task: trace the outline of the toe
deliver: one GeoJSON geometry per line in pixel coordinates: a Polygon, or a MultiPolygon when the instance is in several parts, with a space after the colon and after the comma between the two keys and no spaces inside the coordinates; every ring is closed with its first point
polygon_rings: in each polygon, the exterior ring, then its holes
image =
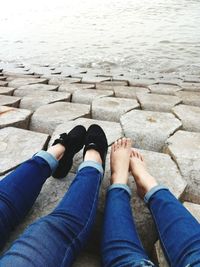
{"type": "Polygon", "coordinates": [[[127,141],[127,140],[124,136],[122,139],[122,145],[125,149],[127,141]]]}
{"type": "Polygon", "coordinates": [[[115,141],[114,146],[114,151],[116,151],[118,146],[118,141],[115,141]]]}
{"type": "Polygon", "coordinates": [[[129,138],[127,138],[126,141],[126,147],[131,148],[132,144],[132,140],[129,138]]]}
{"type": "Polygon", "coordinates": [[[122,145],[122,139],[118,139],[117,144],[118,144],[118,148],[120,148],[122,145]]]}

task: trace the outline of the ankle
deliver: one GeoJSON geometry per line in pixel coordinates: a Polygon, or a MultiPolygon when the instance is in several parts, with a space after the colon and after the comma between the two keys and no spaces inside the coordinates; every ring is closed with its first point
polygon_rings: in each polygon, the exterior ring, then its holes
{"type": "Polygon", "coordinates": [[[100,164],[102,164],[102,160],[100,155],[99,152],[93,149],[88,149],[90,150],[87,150],[84,157],[84,161],[94,161],[100,164]]]}
{"type": "Polygon", "coordinates": [[[112,173],[110,181],[111,184],[123,184],[127,185],[128,183],[128,175],[121,175],[117,173],[112,173]]]}
{"type": "Polygon", "coordinates": [[[54,156],[57,160],[60,160],[64,154],[65,150],[65,147],[61,144],[57,144],[55,145],[50,147],[47,151],[49,153],[54,156]]]}

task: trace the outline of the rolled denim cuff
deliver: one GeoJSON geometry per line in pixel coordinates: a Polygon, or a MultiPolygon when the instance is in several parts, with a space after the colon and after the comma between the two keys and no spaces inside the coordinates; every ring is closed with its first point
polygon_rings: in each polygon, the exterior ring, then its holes
{"type": "Polygon", "coordinates": [[[168,188],[164,186],[160,185],[158,185],[154,187],[149,191],[145,194],[144,199],[145,203],[148,204],[151,197],[157,192],[164,189],[164,190],[168,190],[168,188]]]}
{"type": "Polygon", "coordinates": [[[109,186],[107,192],[108,192],[113,189],[117,188],[119,189],[123,189],[129,194],[130,198],[132,194],[130,189],[128,185],[124,184],[111,184],[113,185],[109,186]]]}
{"type": "Polygon", "coordinates": [[[102,176],[103,177],[104,172],[103,168],[101,164],[95,161],[91,161],[87,160],[89,161],[85,161],[81,163],[78,169],[78,171],[79,171],[84,168],[86,167],[90,167],[94,168],[98,170],[102,176]]]}
{"type": "Polygon", "coordinates": [[[37,157],[35,156],[42,158],[47,162],[51,169],[52,173],[55,171],[58,166],[58,160],[51,154],[46,151],[42,150],[41,151],[35,154],[34,157],[37,157]]]}

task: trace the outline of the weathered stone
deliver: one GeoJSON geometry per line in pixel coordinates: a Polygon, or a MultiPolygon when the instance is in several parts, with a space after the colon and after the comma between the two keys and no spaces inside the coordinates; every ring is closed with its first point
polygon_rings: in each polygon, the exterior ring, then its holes
{"type": "MultiPolygon", "coordinates": [[[[32,85],[27,85],[21,86],[15,91],[14,96],[15,94],[17,95],[19,90],[24,90],[22,91],[26,90],[31,92],[32,91],[37,91],[38,94],[40,94],[40,91],[56,91],[58,90],[58,86],[54,85],[42,84],[30,84],[32,85]]],[[[19,93],[20,95],[20,92],[19,93]]]]}
{"type": "MultiPolygon", "coordinates": [[[[114,87],[119,86],[127,86],[128,85],[128,81],[123,80],[119,81],[121,80],[114,80],[116,81],[113,80],[111,81],[106,81],[102,82],[102,85],[106,86],[110,86],[114,87]]],[[[97,83],[97,87],[98,89],[98,85],[97,83]]]]}
{"type": "Polygon", "coordinates": [[[6,79],[6,77],[2,76],[1,75],[4,75],[1,73],[0,72],[0,81],[5,81],[6,79]]]}
{"type": "Polygon", "coordinates": [[[73,93],[72,98],[72,102],[77,103],[90,104],[96,99],[108,96],[113,96],[113,93],[114,92],[105,90],[106,91],[98,90],[85,89],[81,90],[78,90],[73,93]]]}
{"type": "Polygon", "coordinates": [[[180,119],[183,125],[183,129],[189,131],[200,132],[200,107],[184,105],[178,105],[172,109],[173,113],[180,119]]]}
{"type": "Polygon", "coordinates": [[[22,108],[29,109],[34,111],[41,106],[48,104],[49,104],[62,101],[65,102],[70,102],[71,94],[62,92],[53,92],[49,91],[51,92],[46,92],[40,95],[40,93],[34,94],[23,97],[20,103],[20,108],[22,108]]]}
{"type": "Polygon", "coordinates": [[[53,75],[55,76],[42,76],[49,79],[50,79],[49,82],[49,84],[54,85],[70,84],[71,83],[79,83],[81,82],[81,78],[71,78],[64,76],[60,76],[62,75],[57,76],[53,75]]]}
{"type": "Polygon", "coordinates": [[[148,89],[148,86],[156,83],[157,82],[153,79],[129,79],[129,86],[143,87],[147,87],[148,89]]]}
{"type": "Polygon", "coordinates": [[[55,103],[43,106],[37,109],[31,118],[30,129],[36,131],[50,134],[51,135],[57,126],[68,121],[73,120],[79,117],[90,117],[90,106],[88,105],[63,102],[57,102],[55,103]]]}
{"type": "Polygon", "coordinates": [[[94,76],[86,74],[85,75],[83,74],[81,75],[82,79],[82,83],[97,83],[105,81],[109,81],[112,79],[109,77],[102,77],[94,76]]]}
{"type": "Polygon", "coordinates": [[[155,111],[170,112],[173,107],[181,102],[181,101],[178,97],[174,96],[165,95],[151,94],[137,94],[138,101],[140,102],[142,109],[146,110],[155,111]]]}
{"type": "Polygon", "coordinates": [[[134,110],[127,113],[121,117],[121,121],[122,129],[124,130],[125,136],[131,138],[134,142],[135,147],[141,148],[141,149],[157,151],[162,151],[164,144],[168,137],[181,127],[181,123],[173,114],[169,113],[146,111],[134,110]]]}
{"type": "Polygon", "coordinates": [[[11,95],[9,96],[13,95],[13,93],[15,89],[10,87],[0,87],[0,95],[11,95]]]}
{"type": "Polygon", "coordinates": [[[106,97],[98,99],[97,99],[92,102],[92,117],[93,119],[97,119],[109,121],[114,121],[119,122],[122,115],[131,110],[140,107],[138,103],[135,99],[120,98],[110,97],[106,97]]]}
{"type": "Polygon", "coordinates": [[[183,131],[178,131],[171,137],[166,141],[166,151],[170,154],[177,164],[184,179],[188,182],[188,186],[186,191],[185,200],[200,204],[200,197],[199,193],[200,183],[200,133],[191,132],[183,131]]]}
{"type": "MultiPolygon", "coordinates": [[[[169,267],[169,266],[166,259],[161,246],[160,241],[157,241],[155,245],[156,259],[159,265],[159,266],[164,267],[169,267]]],[[[200,205],[187,202],[184,202],[183,204],[188,210],[197,220],[200,224],[200,205]]]]}
{"type": "Polygon", "coordinates": [[[189,105],[198,106],[200,107],[200,92],[193,92],[179,91],[181,92],[177,92],[176,94],[181,100],[183,104],[189,105]]]}
{"type": "Polygon", "coordinates": [[[171,95],[176,95],[174,94],[182,89],[180,86],[168,84],[158,83],[160,84],[154,84],[149,86],[149,88],[151,92],[151,93],[171,95]]]}
{"type": "Polygon", "coordinates": [[[195,75],[184,75],[182,78],[184,82],[195,83],[199,83],[200,85],[200,77],[198,77],[195,75]]]}
{"type": "Polygon", "coordinates": [[[39,83],[44,84],[48,83],[47,82],[47,80],[42,78],[32,78],[26,77],[28,78],[17,78],[9,82],[9,86],[11,87],[18,88],[24,85],[39,84],[39,83]]]}
{"type": "Polygon", "coordinates": [[[10,107],[4,106],[0,106],[0,128],[2,128],[10,126],[26,129],[28,129],[29,120],[32,113],[31,111],[25,109],[21,109],[10,107]]]}
{"type": "Polygon", "coordinates": [[[63,84],[59,87],[58,91],[65,92],[73,93],[78,90],[83,89],[95,89],[95,84],[89,84],[77,83],[74,83],[70,84],[63,84]]]}
{"type": "Polygon", "coordinates": [[[192,83],[188,82],[184,82],[182,83],[181,84],[181,88],[182,86],[183,90],[188,91],[193,91],[200,92],[200,83],[192,83]]]}
{"type": "Polygon", "coordinates": [[[8,82],[6,81],[1,81],[0,79],[0,87],[4,87],[8,86],[8,82]]]}
{"type": "Polygon", "coordinates": [[[27,79],[28,78],[29,79],[34,78],[32,79],[39,78],[41,77],[38,75],[29,75],[17,74],[13,74],[11,72],[9,77],[8,75],[6,80],[10,82],[16,79],[22,78],[23,79],[27,79]]]}
{"type": "Polygon", "coordinates": [[[110,145],[116,140],[123,136],[121,127],[119,123],[114,122],[110,122],[106,121],[96,120],[84,118],[80,118],[73,121],[69,121],[56,127],[49,144],[50,146],[57,137],[58,139],[59,134],[63,133],[64,132],[68,132],[76,126],[79,125],[83,125],[86,129],[90,127],[89,126],[93,124],[97,124],[102,127],[102,128],[105,132],[108,141],[108,145],[110,145]]]}
{"type": "Polygon", "coordinates": [[[15,167],[24,161],[28,159],[39,150],[43,148],[46,144],[48,139],[48,135],[39,133],[32,132],[27,130],[20,129],[13,127],[7,127],[5,128],[0,130],[0,159],[1,157],[0,166],[0,175],[2,175],[15,167]]]}
{"type": "Polygon", "coordinates": [[[7,106],[14,107],[18,107],[20,102],[21,98],[11,96],[5,95],[0,95],[0,106],[7,106]]]}
{"type": "Polygon", "coordinates": [[[130,98],[137,99],[137,94],[140,93],[148,93],[149,91],[149,89],[143,87],[139,87],[123,86],[119,86],[114,88],[114,92],[116,97],[125,98],[130,98]]]}

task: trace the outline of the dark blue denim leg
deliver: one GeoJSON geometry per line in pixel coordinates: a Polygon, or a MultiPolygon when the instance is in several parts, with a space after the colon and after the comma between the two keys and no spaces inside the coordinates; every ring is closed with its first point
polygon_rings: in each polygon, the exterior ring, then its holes
{"type": "Polygon", "coordinates": [[[0,259],[0,266],[7,267],[52,267],[71,266],[75,258],[87,240],[94,221],[96,212],[100,185],[102,176],[102,172],[93,167],[83,167],[79,171],[75,179],[63,199],[54,211],[50,214],[40,219],[30,226],[27,229],[21,237],[17,240],[15,242],[4,256],[0,259]]]}
{"type": "Polygon", "coordinates": [[[175,267],[196,266],[200,266],[200,225],[197,221],[177,199],[171,194],[169,190],[165,189],[160,189],[157,191],[155,187],[152,194],[150,193],[147,201],[157,227],[162,245],[167,259],[171,267],[175,267]]]}
{"type": "Polygon", "coordinates": [[[8,236],[13,229],[25,216],[28,212],[32,206],[41,190],[43,184],[50,175],[56,166],[57,162],[51,155],[44,151],[39,153],[31,159],[27,161],[22,164],[11,173],[4,178],[4,179],[0,181],[0,248],[4,245],[8,236]]]}
{"type": "Polygon", "coordinates": [[[138,235],[133,218],[130,203],[130,194],[128,188],[126,189],[124,185],[118,185],[113,187],[108,191],[105,209],[102,246],[102,261],[104,267],[118,267],[155,266],[149,260],[148,256],[145,252],[138,235]]]}

